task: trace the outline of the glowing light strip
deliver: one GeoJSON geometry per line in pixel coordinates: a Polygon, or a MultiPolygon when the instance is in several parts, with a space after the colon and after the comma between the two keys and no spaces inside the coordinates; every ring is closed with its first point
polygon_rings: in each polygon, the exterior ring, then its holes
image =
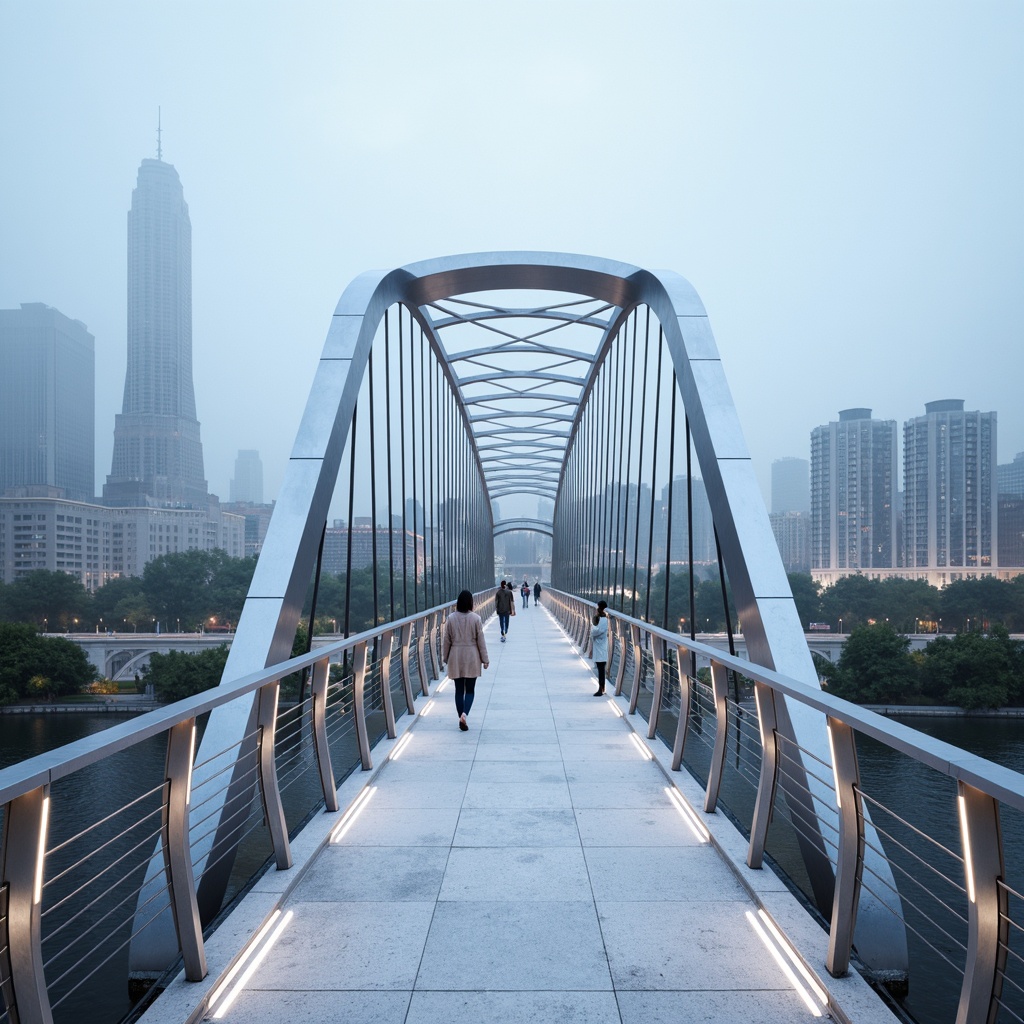
{"type": "Polygon", "coordinates": [[[690,829],[702,843],[710,841],[710,834],[688,805],[683,800],[680,794],[671,787],[665,787],[665,792],[690,829]]]}
{"type": "Polygon", "coordinates": [[[758,915],[792,963],[804,978],[810,988],[823,1006],[827,1005],[828,999],[826,992],[822,989],[815,978],[796,954],[791,945],[762,908],[758,910],[758,915]]]}
{"type": "Polygon", "coordinates": [[[329,842],[334,844],[344,835],[368,803],[372,796],[376,791],[376,787],[369,787],[362,791],[330,835],[329,842]]]}
{"type": "Polygon", "coordinates": [[[186,792],[185,803],[187,807],[190,806],[193,776],[193,769],[195,754],[196,728],[194,720],[193,721],[190,738],[190,749],[186,780],[186,792]]]}
{"type": "Polygon", "coordinates": [[[433,707],[434,702],[432,699],[427,702],[423,708],[419,713],[421,716],[425,716],[429,714],[433,707]]]}
{"type": "Polygon", "coordinates": [[[50,798],[47,796],[43,798],[35,870],[33,894],[33,903],[38,905],[41,901],[47,836],[48,832],[48,822],[50,811],[50,798]]]}
{"type": "Polygon", "coordinates": [[[966,802],[962,792],[958,797],[958,806],[964,856],[965,874],[970,902],[975,904],[974,873],[967,819],[966,802]]]}
{"type": "Polygon", "coordinates": [[[653,760],[653,755],[644,745],[639,739],[635,733],[630,733],[630,739],[645,760],[653,760]]]}
{"type": "Polygon", "coordinates": [[[836,758],[831,727],[827,725],[826,730],[831,760],[835,790],[835,797],[838,809],[841,809],[841,802],[839,781],[836,769],[836,758]]]}
{"type": "Polygon", "coordinates": [[[232,967],[224,978],[214,989],[209,998],[209,1007],[213,1006],[239,973],[243,970],[247,963],[249,958],[259,945],[263,938],[273,927],[282,913],[279,909],[274,911],[270,917],[245,948],[242,954],[232,967]]]}
{"type": "Polygon", "coordinates": [[[389,760],[397,760],[407,747],[411,741],[412,737],[412,733],[406,733],[398,742],[389,757],[389,760]]]}
{"type": "Polygon", "coordinates": [[[439,684],[436,689],[434,693],[439,693],[447,687],[448,680],[447,678],[439,684]]]}
{"type": "Polygon", "coordinates": [[[757,918],[750,910],[745,912],[745,916],[793,987],[815,1017],[822,1017],[822,1012],[812,999],[810,994],[802,984],[757,918]]]}
{"type": "Polygon", "coordinates": [[[214,1019],[221,1019],[256,971],[291,920],[294,915],[294,911],[288,911],[285,915],[241,976],[234,987],[214,1014],[214,1019]]]}
{"type": "Polygon", "coordinates": [[[614,699],[610,699],[606,702],[616,716],[620,718],[624,717],[621,711],[618,707],[614,699]]]}

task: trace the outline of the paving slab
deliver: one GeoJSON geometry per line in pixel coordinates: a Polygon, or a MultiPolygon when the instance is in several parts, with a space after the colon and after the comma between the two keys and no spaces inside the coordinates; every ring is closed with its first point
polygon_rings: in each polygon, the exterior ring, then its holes
{"type": "MultiPolygon", "coordinates": [[[[374,797],[334,840],[330,821],[320,823],[321,837],[295,875],[279,873],[252,897],[275,902],[280,932],[239,998],[218,1018],[230,1021],[349,1021],[367,1024],[651,1024],[706,1021],[775,1023],[812,1020],[812,1012],[794,991],[749,920],[762,905],[778,917],[802,912],[776,876],[744,868],[742,840],[722,816],[703,814],[693,778],[666,773],[667,757],[644,758],[644,722],[628,718],[625,698],[593,699],[594,674],[543,607],[518,611],[506,644],[499,644],[494,619],[486,626],[492,666],[478,684],[468,733],[458,730],[451,682],[433,685],[431,699],[417,699],[417,717],[401,719],[402,744],[382,744],[373,776],[351,776],[341,787],[342,816],[367,784],[374,797]],[[668,793],[687,801],[697,817],[722,832],[712,845],[692,829],[668,793]]],[[[176,1019],[210,1019],[219,1008],[207,1004],[176,1019]]],[[[209,978],[210,989],[231,965],[220,953],[209,978]]],[[[170,989],[146,1016],[175,1003],[170,989]]],[[[260,903],[255,919],[269,920],[260,903]]]]}

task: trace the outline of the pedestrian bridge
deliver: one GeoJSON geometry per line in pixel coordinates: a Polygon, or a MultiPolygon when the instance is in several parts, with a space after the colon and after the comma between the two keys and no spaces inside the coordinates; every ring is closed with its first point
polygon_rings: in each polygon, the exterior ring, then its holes
{"type": "Polygon", "coordinates": [[[1019,854],[1003,841],[1024,810],[1023,777],[821,691],[702,303],[679,275],[563,253],[497,253],[452,257],[361,276],[343,293],[334,316],[220,686],[0,772],[0,1024],[114,1024],[150,985],[154,1021],[239,1017],[387,1020],[793,1020],[817,1014],[870,1022],[893,1001],[925,1023],[1024,1020],[1019,854]],[[459,590],[471,589],[485,621],[493,612],[494,537],[511,523],[552,537],[551,581],[540,608],[520,609],[509,644],[496,645],[468,735],[455,730],[439,656],[443,623],[459,590]],[[373,594],[356,593],[352,543],[345,554],[343,639],[292,658],[298,625],[316,623],[327,517],[340,507],[350,525],[369,511],[373,594]],[[610,608],[610,698],[591,698],[587,630],[598,598],[610,608]],[[697,586],[717,588],[726,625],[724,650],[701,642],[695,631],[697,586]],[[535,501],[538,515],[500,517],[494,504],[535,501]]]}

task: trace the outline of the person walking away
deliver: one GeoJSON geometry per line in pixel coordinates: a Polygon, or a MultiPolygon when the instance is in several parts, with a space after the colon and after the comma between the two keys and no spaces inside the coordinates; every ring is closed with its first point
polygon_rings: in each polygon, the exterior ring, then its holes
{"type": "Polygon", "coordinates": [[[528,608],[531,591],[527,580],[524,578],[520,591],[524,608],[528,608]]]}
{"type": "Polygon", "coordinates": [[[483,625],[479,614],[473,611],[473,594],[468,590],[463,590],[458,597],[455,611],[451,612],[446,619],[442,647],[442,662],[447,664],[448,675],[455,681],[455,700],[460,730],[468,731],[467,718],[474,700],[476,682],[482,671],[489,667],[489,658],[483,633],[483,625]]]}
{"type": "Polygon", "coordinates": [[[541,585],[538,579],[534,585],[533,589],[534,601],[535,606],[539,605],[540,598],[542,591],[541,585]]]}
{"type": "Polygon", "coordinates": [[[609,620],[606,613],[607,603],[602,600],[597,603],[597,613],[593,618],[591,628],[591,634],[592,656],[598,676],[598,687],[593,696],[601,696],[605,695],[606,668],[608,659],[608,628],[609,620]]]}
{"type": "Polygon", "coordinates": [[[500,588],[496,593],[495,602],[495,609],[498,616],[502,643],[506,643],[506,635],[508,631],[510,616],[515,614],[514,595],[511,586],[506,587],[506,582],[502,580],[500,588]]]}

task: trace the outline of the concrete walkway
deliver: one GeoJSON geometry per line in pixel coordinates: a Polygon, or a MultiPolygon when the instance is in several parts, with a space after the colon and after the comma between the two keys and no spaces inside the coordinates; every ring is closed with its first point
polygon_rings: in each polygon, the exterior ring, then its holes
{"type": "MultiPolygon", "coordinates": [[[[685,1021],[790,1022],[814,1018],[750,922],[759,908],[714,845],[701,839],[669,791],[670,781],[622,716],[624,702],[593,698],[594,674],[545,610],[531,606],[513,618],[507,644],[499,644],[495,619],[486,630],[492,665],[479,682],[468,733],[458,731],[451,680],[441,683],[412,726],[375,777],[364,810],[331,821],[332,834],[295,883],[293,872],[270,872],[264,896],[277,884],[276,911],[259,956],[241,993],[230,1003],[213,987],[204,1019],[271,1022],[348,1021],[364,1024],[513,1024],[665,1024],[685,1021]]],[[[792,899],[767,871],[770,889],[792,899]]],[[[823,949],[824,935],[811,923],[812,939],[823,949]]]]}

